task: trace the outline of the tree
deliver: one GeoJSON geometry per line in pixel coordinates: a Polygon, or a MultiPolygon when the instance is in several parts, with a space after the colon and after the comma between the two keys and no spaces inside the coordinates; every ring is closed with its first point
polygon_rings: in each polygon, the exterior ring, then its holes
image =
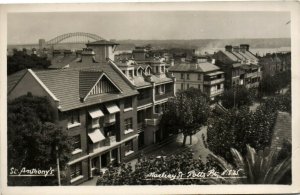
{"type": "Polygon", "coordinates": [[[15,48],[12,56],[8,56],[7,61],[7,74],[9,75],[14,73],[23,69],[30,68],[40,69],[44,69],[48,68],[51,64],[49,60],[48,61],[46,57],[41,57],[34,55],[28,55],[26,49],[22,51],[19,51],[17,50],[15,48]]]}
{"type": "Polygon", "coordinates": [[[228,90],[225,90],[222,96],[221,97],[222,104],[225,108],[229,109],[235,107],[240,107],[246,105],[251,105],[252,101],[252,97],[250,91],[249,93],[248,89],[243,86],[236,86],[228,90]]]}
{"type": "Polygon", "coordinates": [[[228,112],[222,113],[217,116],[210,119],[207,132],[207,141],[209,149],[216,154],[221,156],[230,162],[233,160],[230,152],[230,148],[241,148],[241,153],[246,154],[246,145],[248,144],[257,150],[261,150],[270,145],[278,110],[279,111],[290,112],[291,104],[290,94],[288,93],[284,95],[279,95],[266,99],[265,102],[258,106],[255,112],[251,112],[247,106],[228,110],[228,112]]]}
{"type": "MultiPolygon", "coordinates": [[[[49,168],[56,169],[56,156],[58,154],[61,168],[63,168],[70,159],[70,154],[72,150],[71,141],[67,135],[67,131],[54,124],[54,112],[46,98],[42,97],[36,97],[30,94],[22,96],[12,101],[8,102],[8,169],[15,168],[20,170],[21,168],[26,167],[26,169],[40,169],[49,170],[49,168]],[[56,147],[58,147],[58,151],[56,151],[56,147]]],[[[9,185],[53,185],[57,182],[57,177],[33,177],[20,180],[16,177],[8,177],[9,185]]]]}
{"type": "Polygon", "coordinates": [[[171,99],[168,101],[160,122],[160,129],[170,132],[175,133],[183,133],[184,138],[183,145],[185,145],[187,136],[190,136],[190,143],[192,135],[200,130],[201,126],[205,125],[209,116],[210,112],[209,102],[206,96],[202,94],[200,90],[192,88],[188,89],[188,90],[178,93],[176,97],[171,99]]]}
{"type": "Polygon", "coordinates": [[[291,71],[289,70],[288,70],[281,72],[277,72],[274,76],[268,75],[264,76],[260,83],[259,88],[258,87],[260,96],[267,95],[273,95],[277,93],[278,91],[291,84],[291,71]]]}
{"type": "Polygon", "coordinates": [[[237,183],[254,184],[278,184],[283,177],[287,172],[291,170],[291,157],[288,157],[279,162],[277,160],[277,153],[270,151],[268,147],[256,153],[255,149],[247,145],[247,153],[244,157],[239,151],[233,148],[230,149],[234,159],[234,164],[229,163],[221,157],[217,156],[213,154],[209,154],[218,164],[224,170],[232,170],[233,168],[242,169],[246,176],[246,179],[240,179],[237,183]]]}

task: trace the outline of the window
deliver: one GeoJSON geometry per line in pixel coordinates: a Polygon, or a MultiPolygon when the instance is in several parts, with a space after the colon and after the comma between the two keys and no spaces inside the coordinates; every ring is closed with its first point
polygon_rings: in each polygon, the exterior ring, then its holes
{"type": "Polygon", "coordinates": [[[131,140],[126,142],[125,143],[125,155],[129,155],[129,154],[133,153],[133,141],[131,140]]]}
{"type": "Polygon", "coordinates": [[[131,97],[129,98],[124,99],[124,109],[132,108],[132,98],[131,97]]]}
{"type": "Polygon", "coordinates": [[[78,110],[74,111],[73,111],[69,113],[68,114],[68,126],[75,124],[76,124],[80,123],[80,119],[79,112],[78,110]]]}
{"type": "Polygon", "coordinates": [[[198,89],[201,89],[201,85],[199,83],[198,85],[198,89]]]}
{"type": "Polygon", "coordinates": [[[189,89],[189,84],[187,84],[187,89],[189,89]]]}
{"type": "Polygon", "coordinates": [[[164,66],[161,66],[161,72],[164,73],[164,66]]]}
{"type": "Polygon", "coordinates": [[[181,83],[181,90],[185,89],[184,88],[184,83],[181,83]]]}
{"type": "Polygon", "coordinates": [[[159,67],[157,65],[156,69],[156,73],[159,73],[159,67]]]}
{"type": "Polygon", "coordinates": [[[74,150],[82,149],[81,148],[81,139],[80,135],[75,135],[77,136],[73,136],[73,146],[74,150]]]}
{"type": "Polygon", "coordinates": [[[73,179],[82,175],[82,167],[81,162],[77,162],[79,163],[76,163],[70,166],[71,172],[71,179],[73,179]]]}
{"type": "Polygon", "coordinates": [[[198,80],[201,80],[201,75],[202,74],[198,73],[198,80]]]}
{"type": "Polygon", "coordinates": [[[131,70],[129,70],[129,77],[133,78],[133,71],[131,70]]]}
{"type": "Polygon", "coordinates": [[[189,78],[189,74],[187,74],[187,80],[191,79],[189,78]]]}
{"type": "Polygon", "coordinates": [[[125,130],[133,129],[132,128],[132,118],[127,118],[129,119],[125,119],[124,124],[125,122],[125,130]]]}
{"type": "Polygon", "coordinates": [[[99,118],[94,118],[96,119],[92,119],[92,128],[99,128],[100,127],[99,118]]]}
{"type": "Polygon", "coordinates": [[[181,79],[184,79],[184,73],[181,73],[181,79]]]}
{"type": "Polygon", "coordinates": [[[219,83],[217,86],[217,90],[218,90],[222,87],[221,86],[219,83]]]}

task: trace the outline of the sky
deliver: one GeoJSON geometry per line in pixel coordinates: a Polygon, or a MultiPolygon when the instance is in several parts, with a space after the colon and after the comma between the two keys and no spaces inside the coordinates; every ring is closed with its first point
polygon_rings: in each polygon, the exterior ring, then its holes
{"type": "Polygon", "coordinates": [[[243,38],[291,38],[290,24],[286,24],[290,19],[290,12],[254,12],[194,11],[174,11],[144,12],[117,12],[55,13],[12,13],[8,14],[8,44],[18,44],[37,43],[41,37],[47,41],[60,35],[71,32],[84,32],[96,34],[106,39],[114,39],[118,40],[129,39],[152,40],[181,39],[220,39],[243,38]]]}

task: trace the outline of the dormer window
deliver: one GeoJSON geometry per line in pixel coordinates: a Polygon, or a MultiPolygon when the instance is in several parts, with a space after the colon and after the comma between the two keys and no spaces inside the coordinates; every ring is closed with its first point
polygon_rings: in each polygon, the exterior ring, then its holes
{"type": "Polygon", "coordinates": [[[129,77],[132,78],[133,78],[133,70],[129,70],[128,73],[129,73],[129,77]]]}
{"type": "Polygon", "coordinates": [[[161,73],[164,73],[165,71],[165,67],[163,66],[161,66],[161,73]]]}

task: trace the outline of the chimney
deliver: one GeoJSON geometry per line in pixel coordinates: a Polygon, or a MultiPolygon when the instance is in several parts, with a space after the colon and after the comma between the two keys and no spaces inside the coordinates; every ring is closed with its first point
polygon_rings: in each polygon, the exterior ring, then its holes
{"type": "Polygon", "coordinates": [[[174,66],[174,59],[171,59],[171,61],[170,66],[174,66]]]}
{"type": "Polygon", "coordinates": [[[76,57],[81,57],[82,51],[83,50],[76,50],[76,57]]]}
{"type": "Polygon", "coordinates": [[[225,47],[225,51],[232,52],[232,46],[230,45],[226,45],[225,47]]]}
{"type": "Polygon", "coordinates": [[[239,46],[234,46],[233,48],[233,52],[239,52],[240,50],[239,46]]]}
{"type": "Polygon", "coordinates": [[[241,44],[240,47],[241,52],[245,53],[243,52],[248,51],[249,51],[249,44],[241,44]]]}

